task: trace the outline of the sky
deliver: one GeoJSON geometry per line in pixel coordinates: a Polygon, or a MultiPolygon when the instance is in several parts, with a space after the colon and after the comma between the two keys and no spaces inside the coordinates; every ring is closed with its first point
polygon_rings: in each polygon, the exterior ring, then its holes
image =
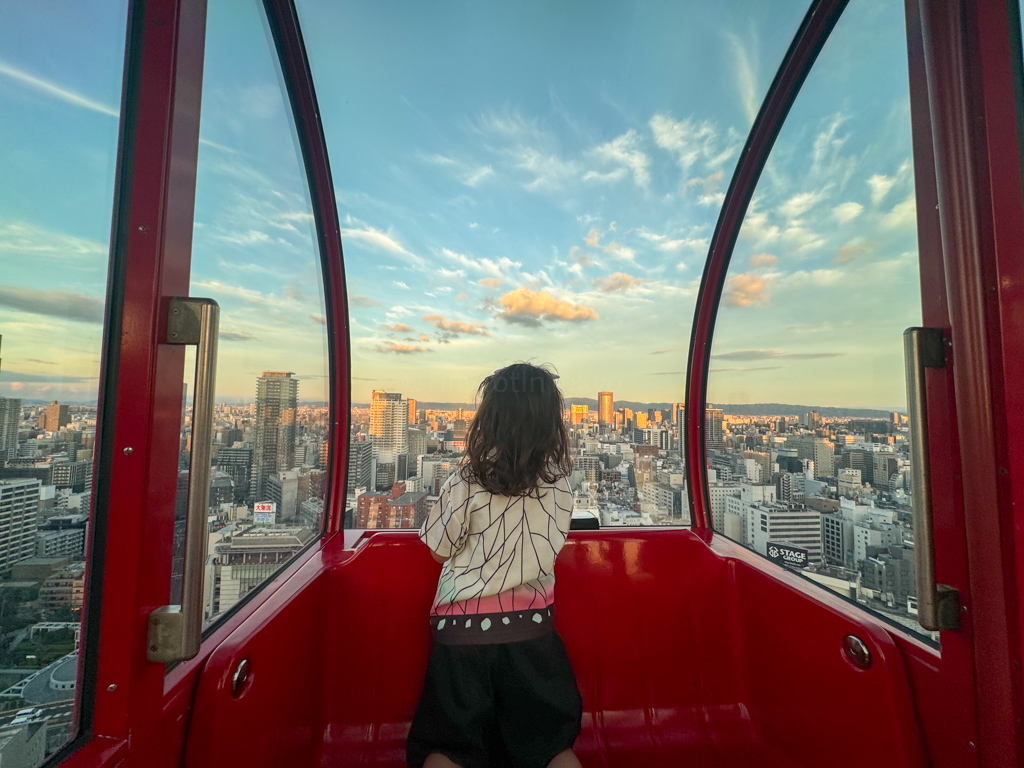
{"type": "MultiPolygon", "coordinates": [[[[366,402],[377,387],[425,401],[469,402],[481,378],[510,361],[529,360],[555,365],[567,397],[612,390],[621,400],[682,401],[687,349],[697,286],[726,188],[761,100],[806,7],[801,2],[638,3],[365,3],[298,0],[336,186],[349,292],[353,401],[366,402]]],[[[811,73],[772,154],[737,243],[714,339],[710,402],[781,402],[892,409],[905,407],[901,331],[920,322],[904,24],[900,3],[853,0],[811,73]]],[[[0,267],[1,395],[94,400],[116,143],[125,6],[94,1],[57,15],[58,3],[0,8],[0,267]]],[[[262,369],[295,371],[303,400],[327,396],[324,313],[311,211],[285,100],[257,6],[249,0],[210,0],[192,267],[192,295],[215,297],[222,305],[218,397],[250,401],[262,369]]]]}

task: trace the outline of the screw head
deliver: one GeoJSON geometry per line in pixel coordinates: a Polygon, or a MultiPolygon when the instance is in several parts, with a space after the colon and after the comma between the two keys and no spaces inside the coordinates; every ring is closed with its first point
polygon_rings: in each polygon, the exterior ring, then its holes
{"type": "Polygon", "coordinates": [[[130,447],[125,447],[123,450],[123,454],[126,455],[132,455],[134,451],[133,447],[128,446],[130,447]]]}
{"type": "Polygon", "coordinates": [[[107,688],[107,692],[112,692],[116,691],[118,685],[114,684],[110,684],[107,688]]]}
{"type": "Polygon", "coordinates": [[[149,228],[144,225],[140,225],[137,229],[141,232],[147,232],[149,228]]]}
{"type": "Polygon", "coordinates": [[[844,654],[848,661],[858,669],[865,670],[871,667],[872,663],[872,656],[870,651],[862,639],[855,635],[851,634],[844,638],[843,645],[844,654]]]}

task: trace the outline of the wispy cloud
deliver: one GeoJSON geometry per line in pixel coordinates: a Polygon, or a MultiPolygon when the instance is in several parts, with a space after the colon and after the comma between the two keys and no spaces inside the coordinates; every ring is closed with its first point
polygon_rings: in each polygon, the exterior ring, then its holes
{"type": "Polygon", "coordinates": [[[737,307],[745,307],[766,303],[768,298],[767,289],[769,281],[765,278],[748,273],[740,273],[728,279],[725,290],[725,301],[728,306],[737,307]]]}
{"type": "Polygon", "coordinates": [[[238,341],[243,342],[256,340],[257,337],[251,333],[245,331],[239,330],[221,329],[218,334],[219,340],[234,341],[238,341]]]}
{"type": "Polygon", "coordinates": [[[443,332],[454,335],[464,334],[486,336],[490,335],[483,323],[470,322],[448,319],[439,314],[423,315],[421,319],[443,332]]]}
{"type": "Polygon", "coordinates": [[[697,122],[689,118],[679,121],[667,114],[661,113],[654,115],[648,122],[656,145],[675,155],[680,168],[686,173],[698,162],[711,169],[716,169],[737,151],[738,144],[731,141],[723,141],[719,131],[711,121],[697,122]]]}
{"type": "Polygon", "coordinates": [[[798,359],[802,360],[839,357],[845,354],[841,352],[795,352],[772,349],[746,349],[723,353],[715,353],[711,356],[715,359],[737,361],[754,361],[778,359],[798,359]]]}
{"type": "Polygon", "coordinates": [[[379,353],[387,353],[405,355],[429,352],[433,352],[429,348],[425,348],[421,346],[398,343],[391,341],[386,341],[375,346],[375,351],[379,353]]]}
{"type": "Polygon", "coordinates": [[[864,207],[860,203],[854,202],[845,202],[835,206],[831,211],[840,224],[844,224],[854,219],[862,213],[864,207]]]}
{"type": "Polygon", "coordinates": [[[464,183],[471,187],[476,187],[486,179],[494,175],[494,171],[491,165],[484,165],[476,168],[469,173],[466,177],[464,183]]]}
{"type": "Polygon", "coordinates": [[[381,324],[381,328],[388,331],[400,333],[410,333],[414,332],[414,328],[402,323],[395,323],[390,325],[386,324],[381,324]]]}
{"type": "Polygon", "coordinates": [[[41,290],[25,286],[17,286],[0,284],[0,305],[23,312],[81,322],[92,323],[101,323],[103,318],[104,300],[100,298],[83,294],[51,290],[41,290]]]}
{"type": "Polygon", "coordinates": [[[373,298],[357,294],[349,294],[349,305],[353,307],[358,307],[362,308],[379,306],[380,302],[373,298]]]}
{"type": "Polygon", "coordinates": [[[778,264],[778,258],[770,253],[760,253],[752,256],[750,262],[751,268],[770,267],[774,266],[778,264]]]}
{"type": "Polygon", "coordinates": [[[0,75],[7,77],[38,92],[69,104],[113,117],[119,117],[119,110],[44,78],[0,61],[0,75]]]}
{"type": "Polygon", "coordinates": [[[350,225],[341,229],[341,238],[359,242],[373,250],[399,256],[412,265],[420,267],[426,266],[426,262],[421,258],[403,246],[390,230],[386,232],[356,220],[351,217],[346,217],[346,224],[350,225]]]}
{"type": "Polygon", "coordinates": [[[49,230],[23,222],[8,221],[0,223],[0,253],[6,253],[30,255],[47,254],[66,256],[107,255],[109,246],[105,243],[49,230]]]}
{"type": "Polygon", "coordinates": [[[608,253],[614,257],[630,262],[634,262],[636,251],[617,242],[613,241],[604,246],[604,252],[608,253]]]}
{"type": "Polygon", "coordinates": [[[642,279],[620,272],[611,275],[605,278],[600,278],[592,280],[592,285],[604,292],[611,292],[624,291],[643,282],[642,279]]]}
{"type": "Polygon", "coordinates": [[[751,28],[750,37],[747,41],[742,40],[732,32],[723,32],[733,54],[737,89],[741,104],[748,121],[752,124],[759,108],[758,67],[758,38],[755,31],[751,28]]]}
{"type": "Polygon", "coordinates": [[[615,166],[613,171],[603,173],[592,170],[585,173],[582,180],[616,181],[631,173],[636,186],[646,189],[650,181],[649,165],[651,159],[640,149],[640,136],[633,128],[609,142],[600,145],[590,150],[589,155],[602,163],[615,166]]]}
{"type": "Polygon", "coordinates": [[[705,252],[709,246],[709,239],[700,237],[692,237],[672,238],[668,235],[656,233],[643,227],[635,231],[637,235],[651,243],[660,251],[673,252],[685,249],[689,249],[698,252],[705,252]]]}
{"type": "Polygon", "coordinates": [[[472,271],[492,276],[500,282],[517,272],[522,266],[520,262],[512,260],[506,257],[500,257],[496,259],[473,257],[452,250],[444,247],[441,252],[452,261],[472,271]]]}

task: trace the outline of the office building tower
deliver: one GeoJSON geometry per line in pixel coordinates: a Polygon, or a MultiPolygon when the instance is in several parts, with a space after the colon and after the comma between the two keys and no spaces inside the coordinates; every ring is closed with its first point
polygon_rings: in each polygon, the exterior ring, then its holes
{"type": "Polygon", "coordinates": [[[685,403],[674,403],[672,406],[672,422],[680,426],[684,424],[685,418],[685,403]]]}
{"type": "Polygon", "coordinates": [[[415,470],[418,458],[427,453],[427,436],[425,431],[421,429],[410,427],[408,430],[408,441],[409,467],[410,473],[415,470]]]}
{"type": "Polygon", "coordinates": [[[722,409],[710,408],[705,409],[705,432],[706,448],[710,450],[721,450],[724,444],[723,413],[722,409]]]}
{"type": "Polygon", "coordinates": [[[250,495],[254,450],[250,443],[240,443],[231,447],[220,448],[213,461],[213,465],[230,477],[233,484],[234,502],[240,504],[245,502],[250,495]]]}
{"type": "Polygon", "coordinates": [[[581,405],[573,404],[571,407],[571,424],[576,425],[582,424],[589,420],[589,407],[586,405],[581,405]]]}
{"type": "Polygon", "coordinates": [[[14,398],[0,398],[0,453],[6,452],[6,460],[10,461],[18,456],[18,430],[21,422],[22,406],[22,400],[14,398]]]}
{"type": "Polygon", "coordinates": [[[614,404],[612,392],[598,392],[598,421],[599,425],[609,425],[613,424],[614,404]]]}
{"type": "Polygon", "coordinates": [[[46,408],[39,420],[39,427],[44,430],[50,432],[56,432],[65,426],[70,423],[69,406],[60,404],[56,401],[52,401],[46,408]]]}
{"type": "MultiPolygon", "coordinates": [[[[806,435],[802,435],[797,437],[789,438],[786,443],[787,447],[796,449],[800,460],[812,461],[814,465],[814,478],[835,476],[834,445],[829,439],[806,435]]],[[[853,465],[844,468],[862,469],[862,477],[869,477],[872,467],[870,456],[861,452],[849,451],[850,458],[867,456],[865,466],[853,465]]]]}
{"type": "Polygon", "coordinates": [[[35,479],[15,479],[13,480],[0,480],[0,527],[3,531],[3,536],[0,540],[0,572],[7,572],[14,563],[35,555],[36,549],[37,519],[41,487],[40,481],[35,479]]]}
{"type": "Polygon", "coordinates": [[[414,399],[410,398],[407,400],[408,406],[408,424],[413,425],[417,423],[417,413],[416,415],[417,401],[414,399]]]}
{"type": "Polygon", "coordinates": [[[372,394],[369,433],[372,438],[373,455],[380,464],[396,464],[399,456],[408,453],[408,402],[402,399],[401,394],[376,390],[372,394]]]}
{"type": "Polygon", "coordinates": [[[751,504],[747,510],[747,542],[750,547],[762,555],[768,555],[767,547],[770,542],[793,545],[805,549],[810,563],[815,564],[820,563],[822,556],[822,526],[820,513],[801,504],[778,502],[767,502],[751,504]]]}
{"type": "Polygon", "coordinates": [[[255,501],[266,500],[268,478],[273,474],[291,469],[295,466],[295,450],[297,434],[296,418],[298,399],[298,381],[291,372],[264,371],[257,383],[253,466],[251,482],[252,494],[255,501]]]}
{"type": "Polygon", "coordinates": [[[648,414],[638,411],[635,415],[635,428],[639,429],[643,429],[647,428],[648,424],[648,414]]]}
{"type": "Polygon", "coordinates": [[[352,495],[356,487],[368,488],[372,480],[372,443],[368,441],[350,442],[348,457],[347,494],[352,495]]]}

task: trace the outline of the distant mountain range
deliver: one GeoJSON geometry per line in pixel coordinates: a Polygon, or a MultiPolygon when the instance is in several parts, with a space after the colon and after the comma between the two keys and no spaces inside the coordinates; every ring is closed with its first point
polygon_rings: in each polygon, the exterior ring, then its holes
{"type": "MultiPolygon", "coordinates": [[[[740,416],[804,416],[809,411],[817,411],[822,417],[837,418],[871,418],[886,419],[893,410],[905,414],[905,408],[883,409],[851,408],[774,403],[730,404],[713,403],[713,407],[721,409],[725,414],[740,416]]],[[[635,411],[645,411],[652,408],[658,410],[671,410],[671,402],[646,402],[614,400],[615,408],[628,408],[635,411]]],[[[476,410],[476,403],[450,403],[427,401],[417,401],[417,409],[451,411],[459,409],[476,410]]],[[[570,397],[565,399],[566,405],[586,405],[592,410],[596,410],[599,404],[595,398],[570,397]]],[[[46,400],[24,399],[23,406],[42,405],[50,402],[46,400]]],[[[319,401],[299,401],[302,406],[326,407],[326,403],[319,401]]],[[[73,406],[95,406],[95,402],[61,401],[73,406]]],[[[352,408],[369,408],[369,403],[353,403],[352,408]]],[[[244,405],[251,401],[239,398],[237,404],[244,405]]],[[[232,399],[226,398],[217,402],[231,403],[232,399]]]]}
{"type": "MultiPolygon", "coordinates": [[[[773,403],[734,404],[712,403],[712,407],[721,409],[724,414],[740,416],[803,416],[810,411],[816,411],[823,417],[882,418],[887,418],[892,410],[801,405],[773,403]]],[[[645,403],[633,401],[614,400],[615,409],[624,408],[645,411],[652,408],[658,410],[669,410],[673,403],[663,402],[645,403]]],[[[592,398],[566,398],[565,403],[586,405],[593,410],[597,408],[597,400],[592,398]]]]}
{"type": "MultiPolygon", "coordinates": [[[[822,417],[873,418],[886,419],[892,410],[771,403],[733,404],[713,403],[713,407],[719,408],[726,414],[740,416],[805,416],[808,411],[817,411],[822,417]]],[[[651,408],[658,410],[669,410],[673,404],[669,402],[643,402],[620,400],[614,400],[615,409],[628,408],[635,411],[645,411],[651,408]]],[[[475,411],[476,403],[450,403],[417,401],[417,410],[456,410],[460,408],[475,411]]],[[[565,399],[566,405],[586,405],[592,410],[596,410],[598,405],[597,400],[593,398],[571,397],[565,399]]],[[[368,408],[370,404],[359,404],[354,403],[353,407],[368,408]]],[[[900,412],[905,412],[904,408],[895,408],[900,412]]]]}

